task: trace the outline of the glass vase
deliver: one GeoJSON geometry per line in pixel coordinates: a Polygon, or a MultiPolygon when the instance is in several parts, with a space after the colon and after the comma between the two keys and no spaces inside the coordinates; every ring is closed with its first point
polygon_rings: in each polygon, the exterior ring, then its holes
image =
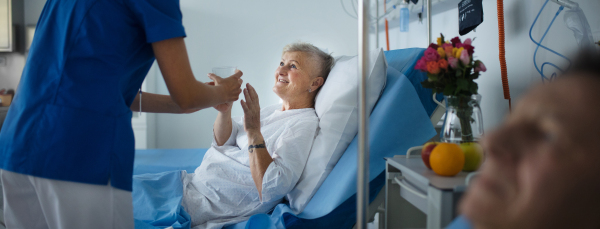
{"type": "Polygon", "coordinates": [[[483,120],[480,105],[481,95],[476,94],[471,96],[445,96],[446,114],[443,127],[440,138],[444,142],[456,143],[458,144],[464,142],[475,142],[479,140],[483,134],[483,120]]]}

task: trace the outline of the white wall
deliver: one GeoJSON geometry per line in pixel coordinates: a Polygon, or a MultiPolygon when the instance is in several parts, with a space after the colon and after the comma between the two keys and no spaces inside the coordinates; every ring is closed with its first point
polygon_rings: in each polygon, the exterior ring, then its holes
{"type": "MultiPolygon", "coordinates": [[[[319,47],[326,48],[335,55],[357,55],[357,25],[355,20],[345,15],[339,1],[305,0],[301,1],[279,0],[248,1],[244,0],[217,1],[181,0],[184,25],[188,36],[186,42],[193,70],[197,79],[205,82],[209,79],[205,76],[214,66],[236,66],[244,72],[243,80],[254,86],[258,92],[261,106],[278,103],[279,99],[272,91],[274,72],[279,63],[282,49],[286,44],[299,40],[309,42],[319,47]]],[[[212,139],[212,126],[217,113],[211,108],[193,114],[183,115],[158,114],[156,121],[156,148],[186,148],[209,147],[212,139]]],[[[161,75],[157,79],[157,93],[169,94],[161,75]]],[[[243,115],[239,102],[234,105],[233,112],[234,117],[243,115]]]]}
{"type": "MultiPolygon", "coordinates": [[[[233,65],[245,72],[243,79],[257,88],[262,106],[277,103],[278,99],[271,89],[273,83],[272,78],[284,45],[299,40],[306,41],[327,49],[335,55],[357,55],[357,21],[345,14],[339,1],[305,0],[301,1],[279,0],[246,1],[240,0],[218,1],[192,0],[180,0],[187,35],[186,42],[193,70],[198,80],[207,81],[206,73],[216,66],[233,65]]],[[[532,59],[535,46],[529,39],[529,29],[544,0],[505,0],[505,16],[508,75],[514,105],[530,85],[540,82],[540,78],[533,66],[532,59]]],[[[498,125],[509,110],[507,103],[503,98],[498,60],[496,0],[483,0],[484,12],[484,22],[475,30],[462,38],[475,37],[475,56],[487,65],[488,71],[478,81],[483,99],[482,106],[486,131],[498,125]]],[[[186,148],[209,147],[212,136],[212,126],[216,113],[213,109],[206,109],[190,115],[174,115],[160,114],[148,117],[148,148],[186,148]]],[[[426,46],[426,26],[417,22],[416,13],[411,13],[410,33],[399,33],[398,20],[390,22],[390,41],[391,49],[426,46]]],[[[443,0],[433,8],[433,30],[436,38],[440,32],[449,37],[458,36],[457,9],[458,0],[443,0]]],[[[561,14],[556,21],[543,44],[568,55],[576,50],[576,43],[571,31],[566,28],[561,14]]],[[[0,87],[16,88],[26,56],[17,53],[0,55],[8,57],[8,65],[0,68],[0,87]]],[[[600,0],[573,0],[579,3],[590,23],[596,40],[600,40],[600,0]]],[[[25,0],[25,24],[35,24],[46,0],[25,0]]],[[[559,7],[549,2],[533,32],[534,38],[539,39],[559,7]]],[[[152,69],[147,80],[151,91],[169,94],[159,71],[152,69]]],[[[552,60],[560,64],[566,63],[543,50],[538,53],[538,61],[552,60]]],[[[382,22],[379,40],[380,47],[386,46],[382,22]]],[[[242,116],[241,109],[238,102],[233,109],[234,116],[242,116]]],[[[352,10],[349,0],[345,0],[347,9],[352,10]]]]}
{"type": "MultiPolygon", "coordinates": [[[[277,98],[271,91],[273,73],[279,58],[281,49],[285,44],[298,40],[311,42],[318,46],[327,48],[336,55],[356,55],[357,45],[357,21],[345,14],[339,1],[263,1],[255,2],[235,0],[229,1],[210,1],[182,0],[181,5],[188,37],[186,41],[194,71],[199,80],[207,80],[205,75],[213,66],[234,65],[245,72],[244,80],[256,86],[263,106],[278,102],[277,98]]],[[[529,28],[545,0],[505,0],[506,51],[507,55],[508,76],[513,107],[530,86],[541,82],[540,76],[535,70],[532,59],[535,46],[529,39],[529,28]]],[[[500,123],[508,112],[508,103],[503,97],[498,56],[497,8],[495,0],[484,0],[484,21],[477,29],[461,38],[475,37],[475,56],[487,65],[488,71],[478,81],[483,98],[482,105],[485,129],[489,131],[500,123]]],[[[212,125],[217,112],[209,109],[188,115],[158,115],[156,122],[156,147],[161,148],[181,148],[208,147],[212,138],[212,125]]],[[[435,5],[432,13],[434,38],[441,32],[450,38],[458,35],[458,14],[457,5],[460,0],[442,0],[435,5]]],[[[390,49],[415,47],[426,47],[426,25],[417,21],[416,13],[411,13],[410,33],[399,33],[398,20],[390,22],[390,49]]],[[[567,29],[560,14],[543,43],[561,53],[572,54],[578,48],[572,32],[567,29]]],[[[596,14],[600,7],[600,0],[574,0],[579,3],[589,21],[596,40],[600,39],[600,15],[596,14]]],[[[533,31],[534,38],[539,39],[558,9],[557,5],[549,2],[533,31]]],[[[567,63],[544,51],[539,51],[538,62],[550,60],[560,65],[567,63]]],[[[169,93],[158,72],[157,88],[159,93],[169,93]]],[[[380,27],[379,46],[385,47],[383,20],[380,27]]],[[[234,115],[242,116],[241,109],[237,103],[234,107],[234,115]]],[[[345,0],[347,9],[352,10],[350,2],[345,0]]]]}
{"type": "Polygon", "coordinates": [[[25,25],[36,25],[40,15],[43,9],[46,2],[46,0],[24,0],[25,10],[25,25]]]}
{"type": "Polygon", "coordinates": [[[0,65],[0,89],[11,89],[16,90],[18,84],[25,64],[25,55],[21,53],[15,52],[11,52],[9,53],[0,53],[0,57],[5,63],[0,65]]]}
{"type": "MultiPolygon", "coordinates": [[[[508,73],[508,78],[513,107],[518,100],[530,86],[541,82],[541,78],[535,69],[533,63],[533,57],[535,46],[529,38],[529,29],[545,0],[504,0],[506,39],[506,54],[508,73]]],[[[484,121],[484,126],[487,131],[496,126],[501,122],[508,112],[508,103],[504,98],[501,81],[500,67],[498,53],[497,0],[483,0],[484,16],[484,21],[477,29],[462,37],[463,40],[467,38],[477,38],[474,42],[475,50],[475,57],[481,60],[486,64],[488,71],[476,81],[479,85],[479,92],[482,96],[482,106],[484,121]]],[[[458,36],[458,11],[457,6],[460,0],[445,0],[433,6],[432,28],[434,40],[442,33],[448,38],[458,36]]],[[[390,21],[390,48],[395,49],[413,47],[427,47],[427,33],[425,19],[421,25],[418,21],[416,13],[411,13],[411,20],[409,33],[399,33],[398,21],[390,21]]],[[[543,44],[565,55],[573,54],[577,49],[577,44],[571,30],[567,29],[563,20],[564,11],[555,21],[543,44]]],[[[573,0],[579,4],[587,18],[594,34],[595,40],[600,40],[600,0],[573,0]]],[[[539,40],[559,8],[556,4],[550,2],[541,15],[532,33],[534,39],[539,40]]],[[[556,64],[563,65],[567,62],[546,51],[538,51],[538,66],[545,61],[550,60],[556,64]]],[[[380,46],[385,47],[385,33],[380,26],[380,46]]]]}

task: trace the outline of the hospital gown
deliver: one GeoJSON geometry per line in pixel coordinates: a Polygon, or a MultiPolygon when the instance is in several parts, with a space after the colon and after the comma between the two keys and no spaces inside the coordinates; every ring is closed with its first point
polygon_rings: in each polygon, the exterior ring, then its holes
{"type": "Polygon", "coordinates": [[[201,164],[193,174],[183,174],[184,196],[181,204],[191,216],[193,228],[220,228],[224,225],[244,221],[254,214],[266,213],[280,203],[285,195],[296,185],[305,166],[318,126],[318,119],[313,108],[287,110],[281,111],[282,104],[267,107],[261,110],[261,132],[264,138],[267,150],[274,161],[268,167],[263,178],[261,200],[251,174],[249,164],[248,139],[243,127],[243,118],[232,122],[232,132],[230,137],[223,146],[217,146],[214,140],[211,147],[206,153],[201,164]]]}

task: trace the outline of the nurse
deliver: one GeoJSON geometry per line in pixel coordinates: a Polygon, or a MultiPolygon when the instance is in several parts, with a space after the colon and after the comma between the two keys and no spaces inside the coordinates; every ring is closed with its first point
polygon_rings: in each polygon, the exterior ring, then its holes
{"type": "Polygon", "coordinates": [[[131,122],[132,110],[140,110],[138,99],[142,99],[142,112],[185,113],[237,100],[241,90],[241,71],[227,78],[212,76],[214,87],[197,81],[192,73],[184,41],[185,34],[178,0],[48,0],[41,14],[34,39],[16,96],[0,133],[0,178],[4,194],[5,221],[7,228],[133,228],[131,187],[134,156],[134,138],[131,122]],[[161,95],[137,92],[156,57],[170,95],[161,95]]]}

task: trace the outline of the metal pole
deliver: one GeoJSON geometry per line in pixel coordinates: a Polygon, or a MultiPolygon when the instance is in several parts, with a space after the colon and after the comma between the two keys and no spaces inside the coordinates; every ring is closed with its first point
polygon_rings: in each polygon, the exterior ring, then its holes
{"type": "Polygon", "coordinates": [[[379,14],[379,4],[380,0],[376,0],[376,5],[375,3],[376,11],[376,17],[375,34],[375,47],[378,48],[379,48],[379,14]]]}
{"type": "Polygon", "coordinates": [[[358,158],[357,162],[358,166],[357,183],[357,222],[356,224],[358,229],[366,229],[368,220],[367,216],[369,191],[368,187],[369,177],[369,160],[368,133],[368,114],[366,110],[366,83],[369,65],[369,10],[369,0],[360,0],[358,20],[359,24],[358,35],[359,33],[359,42],[358,57],[359,63],[358,71],[360,76],[358,84],[359,86],[359,116],[358,149],[358,158]]]}
{"type": "Polygon", "coordinates": [[[432,42],[432,33],[431,18],[432,20],[431,11],[431,0],[426,0],[427,8],[426,6],[427,14],[427,30],[428,42],[426,46],[427,48],[432,42]]]}

